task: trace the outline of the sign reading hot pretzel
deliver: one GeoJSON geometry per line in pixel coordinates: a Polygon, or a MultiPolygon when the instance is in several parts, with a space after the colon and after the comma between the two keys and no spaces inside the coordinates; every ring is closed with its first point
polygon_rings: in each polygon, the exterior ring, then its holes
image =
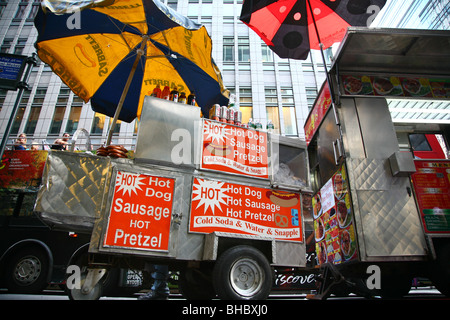
{"type": "Polygon", "coordinates": [[[268,168],[268,152],[267,133],[265,132],[248,129],[210,120],[204,120],[203,125],[202,138],[203,142],[201,168],[204,169],[259,178],[268,179],[269,175],[268,168]]]}
{"type": "Polygon", "coordinates": [[[301,218],[301,202],[299,193],[290,193],[282,191],[205,179],[195,178],[193,183],[189,232],[203,233],[221,232],[253,235],[273,238],[277,240],[295,241],[299,242],[303,241],[303,236],[301,218]]]}

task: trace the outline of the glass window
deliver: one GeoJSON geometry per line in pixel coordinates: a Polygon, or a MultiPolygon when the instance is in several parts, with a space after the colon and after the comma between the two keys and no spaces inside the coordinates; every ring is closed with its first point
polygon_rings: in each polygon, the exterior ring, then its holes
{"type": "Polygon", "coordinates": [[[11,134],[17,134],[21,125],[25,111],[30,95],[30,91],[24,91],[22,98],[13,123],[11,130],[11,134]]]}
{"type": "Polygon", "coordinates": [[[226,62],[233,62],[234,60],[234,39],[232,38],[224,38],[223,41],[223,61],[226,62]]]}
{"type": "MultiPolygon", "coordinates": [[[[121,120],[117,120],[117,121],[113,130],[113,134],[119,134],[120,130],[121,120]]],[[[109,127],[111,127],[113,119],[112,116],[109,120],[109,127]]]]}
{"type": "Polygon", "coordinates": [[[61,130],[62,123],[63,121],[66,108],[65,104],[60,106],[56,105],[55,110],[50,128],[49,133],[50,134],[59,134],[61,130]]]}
{"type": "Polygon", "coordinates": [[[102,134],[103,132],[104,125],[105,121],[105,115],[99,113],[95,113],[93,123],[92,122],[91,134],[102,134]]]}
{"type": "Polygon", "coordinates": [[[177,0],[168,0],[167,2],[167,6],[175,10],[175,11],[177,10],[177,6],[178,2],[177,0]]]}
{"type": "Polygon", "coordinates": [[[36,127],[39,117],[42,107],[40,106],[32,106],[25,129],[26,130],[24,130],[27,135],[33,135],[35,131],[36,127]]]}
{"type": "Polygon", "coordinates": [[[409,137],[411,145],[414,151],[432,151],[432,149],[428,142],[426,137],[425,134],[410,134],[409,137]]]}
{"type": "Polygon", "coordinates": [[[250,118],[253,118],[252,111],[252,107],[250,106],[243,106],[241,105],[239,109],[242,113],[242,123],[248,123],[250,118]]]}
{"type": "Polygon", "coordinates": [[[284,130],[285,135],[293,135],[297,136],[298,135],[297,131],[296,118],[295,113],[295,109],[292,105],[292,107],[284,107],[282,108],[284,123],[284,130]]]}
{"type": "Polygon", "coordinates": [[[265,43],[261,45],[262,53],[262,61],[265,62],[273,62],[273,53],[271,49],[265,44],[265,43]]]}
{"type": "Polygon", "coordinates": [[[17,134],[19,130],[25,111],[26,106],[19,106],[18,110],[17,111],[16,116],[14,120],[13,124],[11,128],[11,134],[17,134]]]}
{"type": "Polygon", "coordinates": [[[77,130],[82,108],[81,106],[72,106],[70,112],[69,117],[66,128],[65,132],[67,132],[70,134],[72,134],[77,130]]]}
{"type": "Polygon", "coordinates": [[[266,107],[266,112],[267,120],[271,120],[274,126],[274,133],[280,134],[280,125],[279,118],[278,107],[274,106],[270,106],[266,107]]]}
{"type": "Polygon", "coordinates": [[[241,62],[248,62],[250,61],[250,57],[249,40],[248,38],[239,38],[238,41],[238,61],[241,62]]]}

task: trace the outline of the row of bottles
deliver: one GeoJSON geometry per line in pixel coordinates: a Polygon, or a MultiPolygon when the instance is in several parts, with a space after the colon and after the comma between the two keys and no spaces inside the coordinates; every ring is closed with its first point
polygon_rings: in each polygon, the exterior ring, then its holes
{"type": "Polygon", "coordinates": [[[194,93],[192,91],[186,98],[186,96],[185,92],[183,92],[179,93],[176,89],[170,90],[169,86],[165,86],[162,91],[159,84],[153,89],[151,96],[180,103],[196,106],[196,98],[194,93]]]}
{"type": "MultiPolygon", "coordinates": [[[[236,105],[235,102],[235,97],[232,93],[230,97],[228,106],[220,106],[218,103],[212,106],[209,111],[209,119],[252,129],[270,132],[274,132],[274,126],[271,120],[269,120],[265,130],[263,128],[261,123],[250,118],[248,123],[242,123],[242,113],[236,105]]],[[[185,92],[179,93],[176,89],[170,90],[169,86],[165,86],[162,91],[159,84],[153,89],[151,96],[176,102],[196,106],[196,98],[193,91],[187,98],[185,92]]]]}

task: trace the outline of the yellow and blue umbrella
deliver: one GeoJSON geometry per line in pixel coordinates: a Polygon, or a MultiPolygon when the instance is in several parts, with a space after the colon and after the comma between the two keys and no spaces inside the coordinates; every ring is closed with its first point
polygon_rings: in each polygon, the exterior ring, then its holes
{"type": "Polygon", "coordinates": [[[227,104],[229,93],[224,86],[220,72],[212,58],[212,42],[205,27],[181,15],[157,0],[109,0],[105,1],[44,1],[35,19],[35,25],[38,31],[36,46],[38,55],[76,94],[86,102],[90,101],[94,111],[128,122],[139,117],[145,95],[150,95],[158,83],[162,90],[166,85],[186,94],[195,93],[197,103],[205,115],[213,104],[227,104]],[[50,5],[53,3],[67,5],[63,9],[50,5]]]}

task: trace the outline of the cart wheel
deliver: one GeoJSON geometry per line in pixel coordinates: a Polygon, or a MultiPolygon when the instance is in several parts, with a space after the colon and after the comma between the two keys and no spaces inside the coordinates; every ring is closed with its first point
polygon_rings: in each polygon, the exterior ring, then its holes
{"type": "Polygon", "coordinates": [[[273,277],[270,265],[265,256],[258,250],[252,247],[243,245],[230,248],[221,255],[214,266],[213,281],[216,292],[221,299],[235,299],[258,300],[267,298],[271,290],[273,282],[273,277]]]}
{"type": "Polygon", "coordinates": [[[412,283],[412,278],[410,275],[406,274],[403,275],[398,273],[389,274],[381,277],[381,288],[379,293],[383,299],[398,299],[408,294],[411,289],[412,283]]]}
{"type": "Polygon", "coordinates": [[[448,297],[450,297],[450,245],[446,245],[438,250],[437,255],[437,259],[433,265],[432,273],[430,273],[430,277],[433,283],[438,290],[443,294],[448,297]]]}
{"type": "Polygon", "coordinates": [[[211,270],[201,269],[187,268],[180,272],[179,284],[179,288],[184,298],[191,300],[208,300],[212,299],[216,296],[211,276],[211,270]]]}
{"type": "Polygon", "coordinates": [[[68,289],[67,292],[70,300],[98,300],[102,295],[103,287],[100,280],[94,287],[93,287],[91,291],[87,292],[83,292],[82,288],[85,282],[87,274],[83,273],[80,278],[80,289],[68,289]]]}

